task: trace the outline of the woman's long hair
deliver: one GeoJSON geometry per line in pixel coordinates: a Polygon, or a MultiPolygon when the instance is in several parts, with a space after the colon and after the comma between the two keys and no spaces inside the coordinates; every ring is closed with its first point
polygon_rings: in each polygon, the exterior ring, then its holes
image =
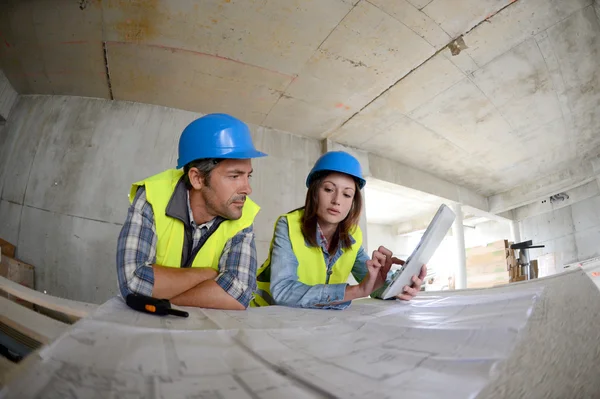
{"type": "MultiPolygon", "coordinates": [[[[316,236],[318,218],[317,214],[318,206],[318,192],[324,180],[331,172],[326,172],[316,176],[310,184],[306,196],[304,210],[304,214],[301,221],[301,227],[302,233],[305,239],[311,246],[318,247],[316,236]]],[[[348,214],[344,220],[339,223],[330,243],[330,254],[337,250],[339,244],[341,243],[342,248],[347,249],[351,247],[352,243],[350,235],[358,224],[362,207],[362,197],[357,180],[353,178],[355,185],[355,191],[352,205],[348,214]]]]}

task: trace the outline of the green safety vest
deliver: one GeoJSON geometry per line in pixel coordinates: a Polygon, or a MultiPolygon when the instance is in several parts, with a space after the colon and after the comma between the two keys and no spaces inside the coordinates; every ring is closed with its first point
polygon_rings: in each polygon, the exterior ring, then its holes
{"type": "MultiPolygon", "coordinates": [[[[301,220],[305,210],[301,209],[281,216],[287,218],[289,235],[293,251],[298,261],[297,273],[299,282],[309,285],[327,284],[327,267],[321,247],[313,247],[307,245],[301,230],[301,220]]],[[[355,242],[349,249],[342,249],[343,253],[333,265],[328,283],[333,284],[346,283],[354,265],[359,249],[362,244],[362,232],[359,226],[355,226],[351,234],[355,242]]],[[[271,256],[273,248],[273,242],[271,242],[269,257],[259,269],[257,275],[257,291],[250,305],[254,307],[273,305],[270,289],[270,272],[271,256]]]]}
{"type": "MultiPolygon", "coordinates": [[[[181,267],[181,262],[185,231],[183,221],[166,215],[166,208],[183,173],[181,170],[171,169],[158,174],[133,184],[129,196],[130,202],[132,202],[139,187],[145,186],[147,200],[152,206],[154,215],[157,237],[156,264],[169,267],[181,267]]],[[[211,235],[198,252],[193,261],[192,267],[210,267],[218,271],[219,260],[226,242],[242,230],[252,225],[255,217],[261,208],[250,199],[246,198],[241,218],[236,220],[226,220],[221,223],[215,232],[211,235]]]]}

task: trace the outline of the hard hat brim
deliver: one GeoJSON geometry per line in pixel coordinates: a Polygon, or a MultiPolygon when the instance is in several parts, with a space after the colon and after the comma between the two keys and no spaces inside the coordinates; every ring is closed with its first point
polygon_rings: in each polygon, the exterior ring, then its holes
{"type": "Polygon", "coordinates": [[[335,168],[328,168],[326,169],[318,170],[310,173],[307,177],[305,182],[307,189],[315,178],[321,175],[324,175],[332,173],[341,173],[351,177],[357,181],[358,185],[361,190],[365,187],[366,183],[366,179],[351,174],[346,171],[335,168]]]}
{"type": "Polygon", "coordinates": [[[198,158],[184,163],[178,162],[177,169],[183,168],[186,164],[199,159],[207,159],[211,158],[226,159],[250,159],[264,157],[268,154],[255,150],[246,150],[244,151],[232,152],[228,152],[220,154],[214,154],[213,156],[202,158],[198,158]]]}

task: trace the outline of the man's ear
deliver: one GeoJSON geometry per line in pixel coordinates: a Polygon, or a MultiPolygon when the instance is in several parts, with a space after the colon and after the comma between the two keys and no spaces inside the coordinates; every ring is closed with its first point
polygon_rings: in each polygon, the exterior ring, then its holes
{"type": "Polygon", "coordinates": [[[192,167],[188,172],[188,177],[190,182],[194,189],[199,190],[203,188],[204,184],[202,177],[198,169],[194,167],[192,167]]]}

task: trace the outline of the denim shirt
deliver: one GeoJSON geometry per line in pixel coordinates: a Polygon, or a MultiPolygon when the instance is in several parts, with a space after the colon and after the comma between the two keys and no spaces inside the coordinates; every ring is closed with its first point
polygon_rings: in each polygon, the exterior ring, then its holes
{"type": "MultiPolygon", "coordinates": [[[[320,284],[312,286],[304,284],[298,281],[297,270],[299,263],[293,251],[289,234],[287,219],[281,216],[276,225],[271,256],[271,266],[270,289],[275,304],[293,307],[328,309],[344,309],[351,305],[350,301],[343,302],[346,288],[348,284],[320,284]],[[337,304],[329,304],[333,302],[342,302],[337,304]]],[[[352,270],[353,277],[360,283],[367,273],[366,261],[370,259],[361,245],[358,251],[352,270]]],[[[326,241],[320,232],[315,233],[329,271],[343,253],[340,245],[333,256],[328,254],[326,241]]]]}

